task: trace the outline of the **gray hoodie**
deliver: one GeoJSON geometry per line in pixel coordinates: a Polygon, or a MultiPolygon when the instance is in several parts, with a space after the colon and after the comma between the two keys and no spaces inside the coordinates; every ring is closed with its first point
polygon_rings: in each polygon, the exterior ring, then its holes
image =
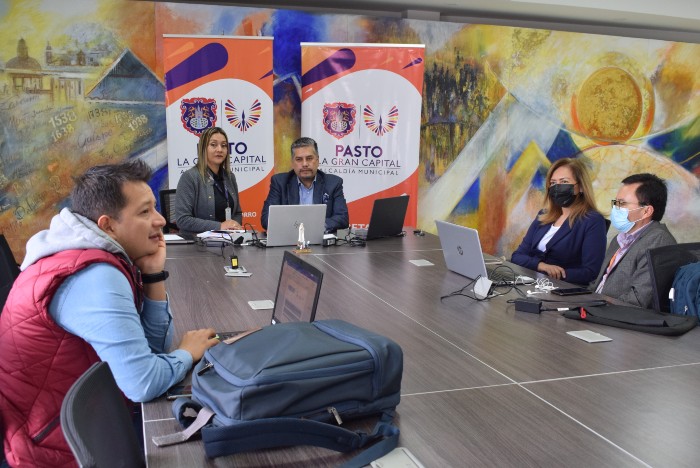
{"type": "Polygon", "coordinates": [[[22,271],[42,258],[67,250],[80,249],[98,249],[121,255],[131,262],[123,248],[103,231],[91,220],[64,207],[60,213],[52,218],[49,229],[40,231],[29,239],[26,248],[26,254],[21,267],[22,271]]]}

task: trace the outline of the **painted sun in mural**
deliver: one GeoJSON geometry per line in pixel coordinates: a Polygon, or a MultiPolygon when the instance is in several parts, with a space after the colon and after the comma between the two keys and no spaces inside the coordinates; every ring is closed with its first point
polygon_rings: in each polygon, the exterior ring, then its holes
{"type": "Polygon", "coordinates": [[[572,98],[572,116],[575,126],[582,132],[594,140],[612,142],[625,142],[634,135],[638,128],[642,117],[643,109],[642,94],[634,78],[626,70],[616,67],[604,67],[595,71],[584,81],[579,90],[572,98]]]}

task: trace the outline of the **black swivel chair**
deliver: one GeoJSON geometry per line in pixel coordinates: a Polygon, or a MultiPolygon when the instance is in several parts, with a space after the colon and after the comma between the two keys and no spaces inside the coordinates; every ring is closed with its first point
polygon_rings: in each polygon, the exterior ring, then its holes
{"type": "Polygon", "coordinates": [[[72,386],[66,395],[62,404],[60,417],[62,431],[80,467],[146,467],[143,451],[137,437],[125,399],[120,391],[106,362],[98,362],[88,369],[72,386]]]}
{"type": "Polygon", "coordinates": [[[20,271],[13,254],[6,240],[5,236],[0,234],[0,312],[4,306],[12,286],[20,271]]]}
{"type": "Polygon", "coordinates": [[[159,193],[159,198],[161,214],[166,219],[166,224],[162,230],[166,233],[173,231],[177,231],[177,225],[174,216],[174,210],[176,189],[170,189],[168,190],[161,190],[159,193]]]}
{"type": "Polygon", "coordinates": [[[653,294],[653,305],[655,310],[662,312],[670,312],[670,302],[668,296],[670,290],[676,273],[679,268],[687,264],[700,261],[700,243],[686,243],[682,244],[670,245],[647,250],[647,257],[652,284],[653,294]]]}

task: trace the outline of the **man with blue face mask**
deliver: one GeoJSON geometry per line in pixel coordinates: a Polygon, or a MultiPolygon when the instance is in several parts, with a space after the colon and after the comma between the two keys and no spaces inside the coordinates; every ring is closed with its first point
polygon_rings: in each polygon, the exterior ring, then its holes
{"type": "Polygon", "coordinates": [[[612,200],[611,225],[620,232],[610,243],[606,253],[602,268],[596,281],[596,292],[603,294],[640,307],[651,308],[653,291],[646,254],[647,250],[662,246],[676,244],[676,240],[664,224],[660,223],[665,211],[667,198],[667,188],[664,180],[652,174],[643,173],[629,176],[622,181],[622,185],[617,194],[616,199],[612,200]]]}

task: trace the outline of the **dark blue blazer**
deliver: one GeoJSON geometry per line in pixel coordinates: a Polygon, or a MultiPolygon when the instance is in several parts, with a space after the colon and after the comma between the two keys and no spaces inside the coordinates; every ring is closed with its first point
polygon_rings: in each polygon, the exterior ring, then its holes
{"type": "MultiPolygon", "coordinates": [[[[349,218],[347,206],[343,191],[343,181],[340,177],[319,171],[317,172],[313,196],[313,204],[327,204],[325,227],[327,232],[347,228],[349,224],[349,218]]],[[[269,205],[298,205],[300,200],[297,176],[293,170],[286,173],[274,175],[271,179],[270,187],[267,199],[265,200],[261,216],[261,223],[264,229],[267,229],[269,205]]]]}
{"type": "Polygon", "coordinates": [[[603,216],[595,211],[591,211],[582,218],[578,219],[572,227],[567,219],[548,243],[545,252],[538,251],[537,245],[550,228],[552,224],[541,224],[536,218],[532,223],[520,245],[512,255],[511,262],[524,267],[537,271],[537,265],[541,262],[559,266],[565,269],[566,275],[565,281],[582,285],[587,285],[595,280],[601,267],[605,253],[607,228],[603,216]]]}

